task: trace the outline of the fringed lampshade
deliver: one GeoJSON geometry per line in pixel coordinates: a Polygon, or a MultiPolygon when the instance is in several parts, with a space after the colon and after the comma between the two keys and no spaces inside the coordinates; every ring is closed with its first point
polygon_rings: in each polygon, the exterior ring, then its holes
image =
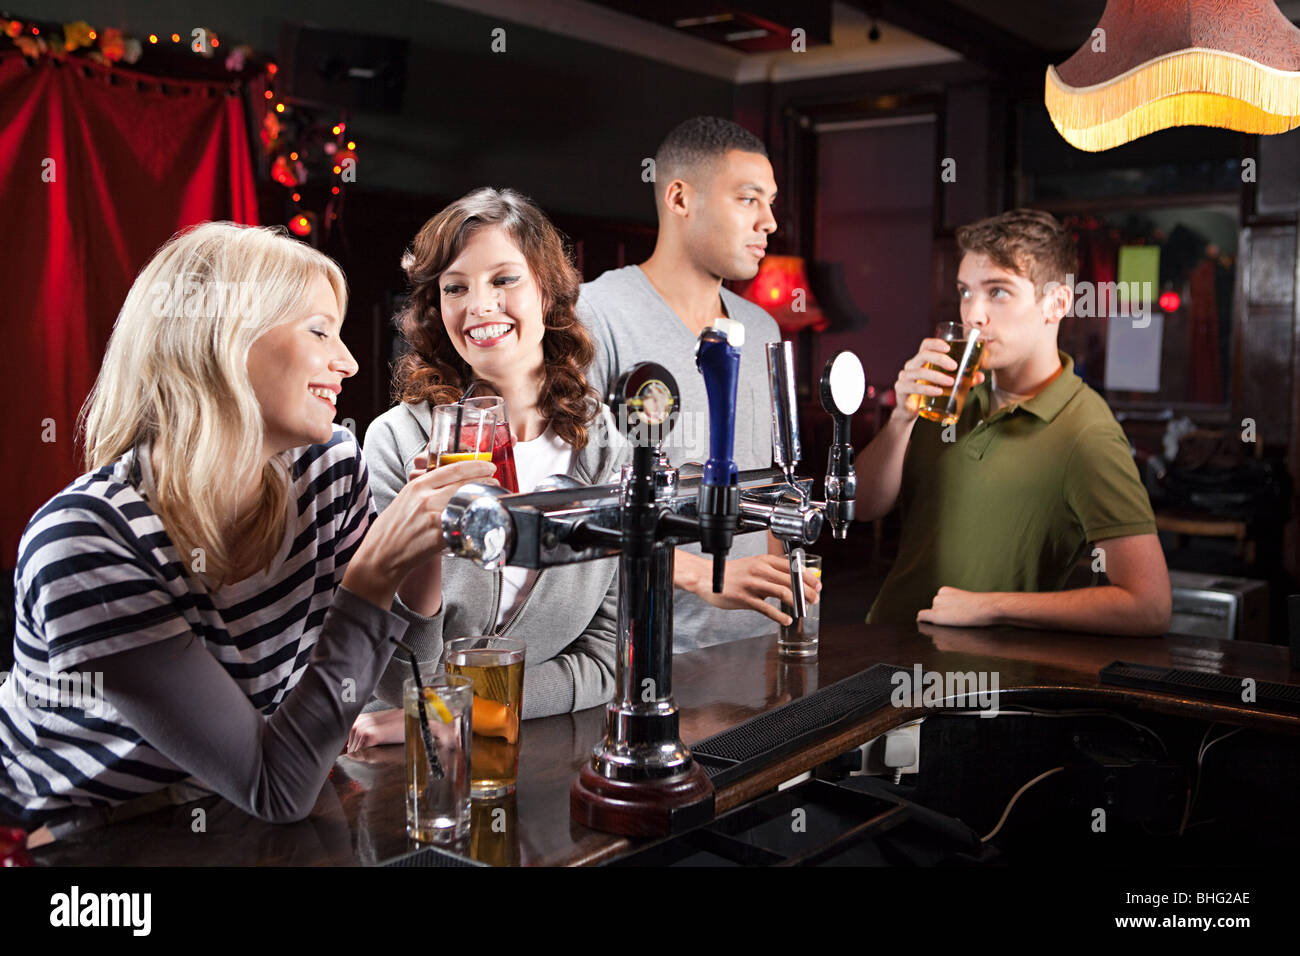
{"type": "Polygon", "coordinates": [[[1064,138],[1080,150],[1102,151],[1169,127],[1187,125],[1220,127],[1249,133],[1274,134],[1300,127],[1300,31],[1283,15],[1272,0],[1108,0],[1098,27],[1085,45],[1059,67],[1047,67],[1044,99],[1053,123],[1064,138]]]}
{"type": "Polygon", "coordinates": [[[830,324],[813,298],[803,256],[769,255],[762,260],[759,272],[741,294],[745,298],[764,308],[774,317],[784,334],[788,335],[809,328],[815,331],[824,331],[830,324]]]}

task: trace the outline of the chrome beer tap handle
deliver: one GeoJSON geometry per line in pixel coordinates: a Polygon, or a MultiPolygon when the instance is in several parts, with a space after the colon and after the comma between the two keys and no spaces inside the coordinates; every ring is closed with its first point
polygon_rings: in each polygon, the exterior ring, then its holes
{"type": "Polygon", "coordinates": [[[833,417],[834,433],[829,453],[825,481],[825,510],[835,539],[845,540],[855,512],[856,484],[853,449],[850,436],[851,417],[860,407],[866,391],[865,374],[859,359],[849,351],[837,352],[827,363],[820,382],[820,397],[823,408],[833,417]]]}
{"type": "MultiPolygon", "coordinates": [[[[801,453],[792,345],[788,340],[765,345],[771,398],[773,462],[784,472],[787,483],[799,498],[801,512],[810,509],[808,496],[796,481],[795,470],[801,458],[801,453]]],[[[782,540],[790,566],[793,618],[797,620],[806,616],[806,602],[802,581],[804,563],[803,538],[785,535],[773,526],[773,533],[782,540]]]]}

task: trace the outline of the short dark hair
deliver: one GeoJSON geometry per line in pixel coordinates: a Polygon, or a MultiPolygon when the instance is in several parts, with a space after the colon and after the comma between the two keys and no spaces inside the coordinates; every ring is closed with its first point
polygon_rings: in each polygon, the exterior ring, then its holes
{"type": "Polygon", "coordinates": [[[728,151],[735,150],[767,156],[766,147],[760,139],[733,121],[713,116],[697,116],[681,123],[668,133],[657,149],[655,157],[656,182],[666,182],[678,178],[685,178],[686,174],[723,157],[728,151]]]}
{"type": "Polygon", "coordinates": [[[1030,280],[1034,284],[1036,293],[1040,295],[1048,283],[1055,282],[1065,285],[1068,277],[1077,272],[1078,257],[1076,244],[1071,234],[1055,217],[1044,211],[1020,208],[956,228],[956,239],[961,252],[986,255],[997,265],[1030,280]]]}

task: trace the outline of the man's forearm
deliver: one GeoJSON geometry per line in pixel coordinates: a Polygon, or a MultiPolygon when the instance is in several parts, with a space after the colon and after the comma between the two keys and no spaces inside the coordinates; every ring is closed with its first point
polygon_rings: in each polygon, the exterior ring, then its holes
{"type": "Polygon", "coordinates": [[[902,421],[891,416],[884,427],[858,455],[855,461],[855,471],[857,475],[856,520],[867,521],[883,516],[892,509],[899,495],[905,454],[916,419],[902,421]]]}
{"type": "Polygon", "coordinates": [[[1154,636],[1165,633],[1169,625],[1169,616],[1166,608],[1159,602],[1116,586],[1110,585],[1054,592],[996,592],[988,594],[994,617],[993,623],[1026,627],[1072,630],[1128,636],[1154,636]]]}

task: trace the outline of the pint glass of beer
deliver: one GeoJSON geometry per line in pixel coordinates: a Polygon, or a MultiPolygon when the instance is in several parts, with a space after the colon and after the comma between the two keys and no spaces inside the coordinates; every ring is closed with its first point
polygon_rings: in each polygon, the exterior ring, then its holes
{"type": "Polygon", "coordinates": [[[974,383],[974,376],[982,361],[983,343],[978,329],[967,330],[961,323],[940,323],[934,335],[948,343],[950,356],[958,365],[957,370],[944,369],[927,362],[922,368],[938,371],[951,376],[957,381],[952,387],[932,382],[944,391],[939,396],[921,395],[918,410],[921,417],[947,426],[958,421],[967,396],[974,383]]]}
{"type": "Polygon", "coordinates": [[[526,650],[524,641],[506,637],[485,636],[460,638],[445,643],[444,658],[446,672],[468,678],[473,682],[471,792],[475,799],[503,797],[515,790],[520,744],[524,669],[526,650]]]}

